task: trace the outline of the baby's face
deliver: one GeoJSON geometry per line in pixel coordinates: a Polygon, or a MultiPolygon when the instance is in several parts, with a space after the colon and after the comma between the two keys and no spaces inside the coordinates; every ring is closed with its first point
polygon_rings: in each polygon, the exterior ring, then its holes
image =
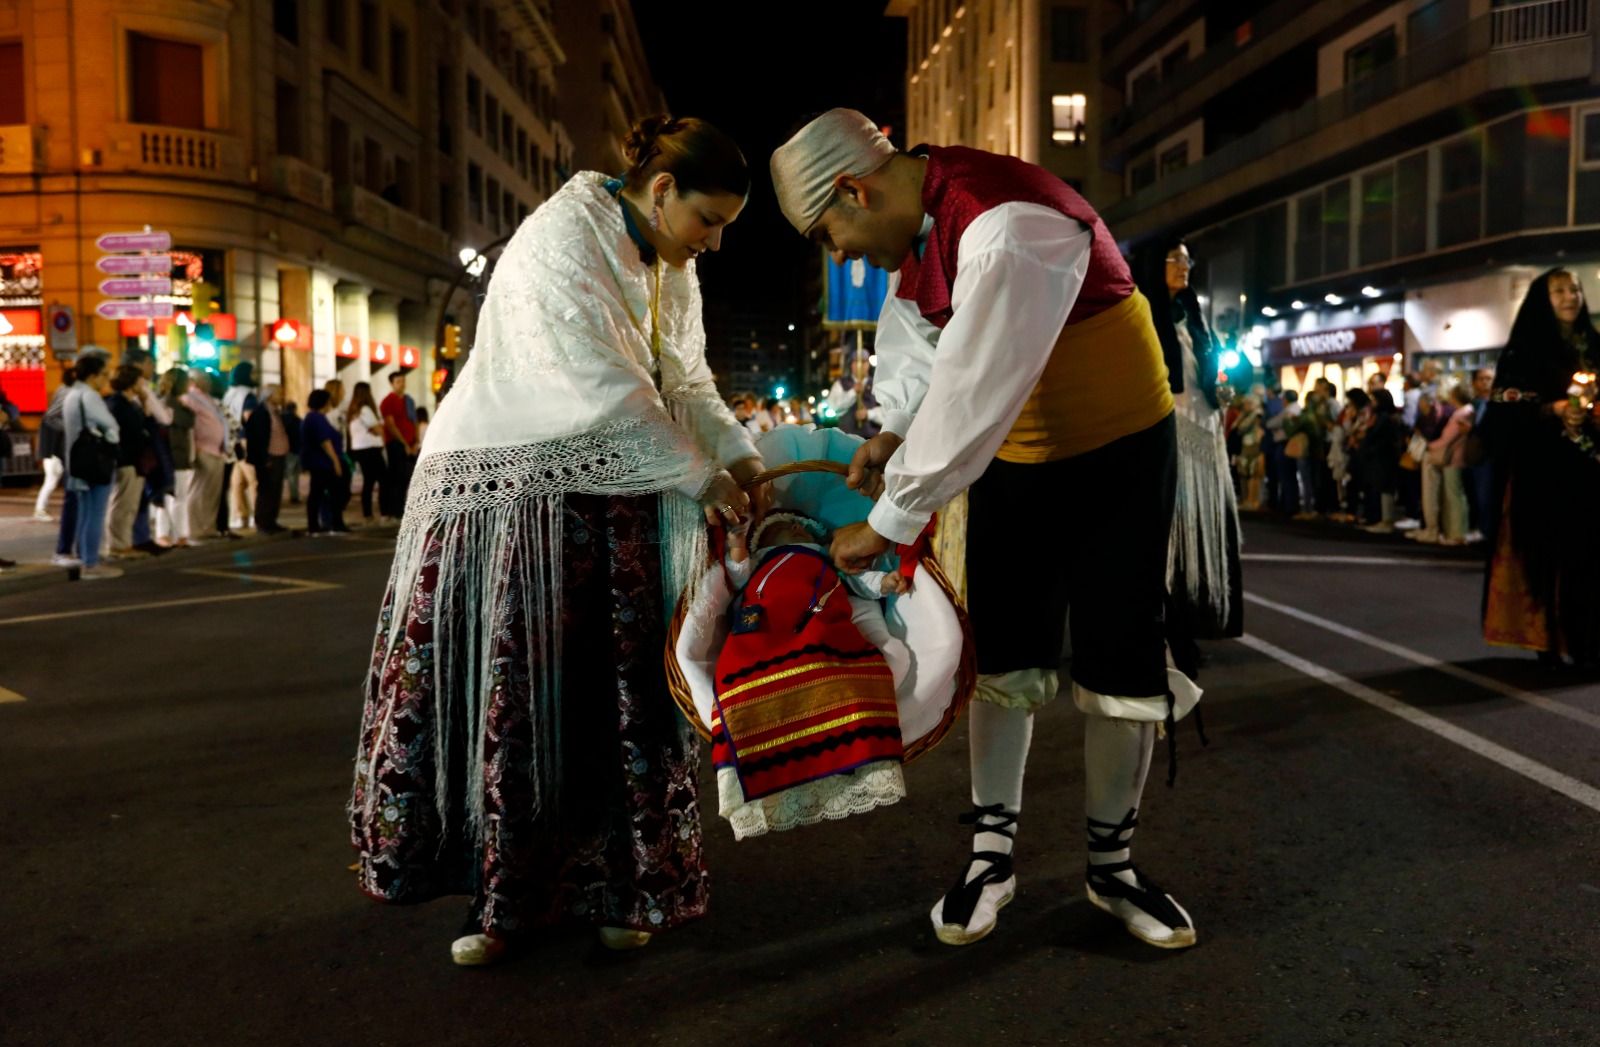
{"type": "Polygon", "coordinates": [[[818,540],[809,529],[799,524],[790,522],[781,522],[766,529],[762,535],[762,546],[768,548],[793,544],[816,544],[818,540]]]}

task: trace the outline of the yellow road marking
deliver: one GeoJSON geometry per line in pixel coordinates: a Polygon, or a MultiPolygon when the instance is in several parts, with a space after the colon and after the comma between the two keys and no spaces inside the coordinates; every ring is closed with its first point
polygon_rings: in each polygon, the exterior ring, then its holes
{"type": "Polygon", "coordinates": [[[0,704],[15,703],[19,703],[27,700],[21,695],[4,687],[0,687],[0,704]]]}

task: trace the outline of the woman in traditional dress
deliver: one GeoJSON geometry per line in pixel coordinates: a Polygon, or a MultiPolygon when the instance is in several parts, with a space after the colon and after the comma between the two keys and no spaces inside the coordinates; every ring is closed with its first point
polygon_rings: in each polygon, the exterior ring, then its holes
{"type": "Polygon", "coordinates": [[[701,120],[652,117],[635,126],[625,145],[630,167],[621,179],[580,172],[520,227],[496,266],[469,361],[430,426],[411,488],[372,657],[350,813],[361,888],[380,901],[414,902],[453,892],[473,895],[466,926],[451,950],[458,965],[494,963],[522,933],[567,919],[595,925],[609,947],[633,947],[705,912],[707,890],[697,790],[698,741],[669,698],[662,666],[666,627],[685,580],[700,576],[707,524],[742,520],[748,503],[738,484],[761,470],[753,442],[724,405],[707,366],[695,257],[717,247],[746,202],[750,176],[733,141],[701,120]]]}
{"type": "MultiPolygon", "coordinates": [[[[1518,312],[1506,347],[1497,361],[1494,385],[1478,434],[1491,455],[1495,492],[1490,504],[1500,510],[1484,529],[1491,552],[1484,603],[1484,636],[1489,643],[1533,650],[1547,663],[1561,664],[1563,653],[1588,670],[1600,665],[1600,555],[1595,538],[1600,532],[1600,461],[1596,457],[1600,426],[1578,397],[1568,395],[1577,374],[1600,371],[1600,338],[1590,319],[1581,287],[1571,270],[1552,269],[1534,280],[1518,312]]],[[[1594,395],[1591,376],[1586,395],[1594,395]]]]}
{"type": "Polygon", "coordinates": [[[1223,404],[1219,395],[1217,347],[1203,319],[1197,295],[1188,283],[1193,263],[1187,244],[1176,239],[1162,255],[1159,280],[1152,273],[1142,282],[1167,364],[1177,420],[1178,476],[1168,560],[1169,595],[1167,608],[1168,642],[1175,666],[1192,680],[1198,677],[1202,658],[1197,639],[1242,636],[1242,581],[1238,511],[1225,440],[1223,404]]]}

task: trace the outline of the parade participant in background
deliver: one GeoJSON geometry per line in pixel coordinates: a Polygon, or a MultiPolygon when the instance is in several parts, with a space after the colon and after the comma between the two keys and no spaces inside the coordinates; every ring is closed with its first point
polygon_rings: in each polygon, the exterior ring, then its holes
{"type": "Polygon", "coordinates": [[[1085,714],[1085,808],[1089,849],[1085,893],[1139,938],[1166,948],[1194,944],[1194,925],[1175,901],[1133,865],[1129,852],[1158,722],[1171,723],[1198,699],[1198,689],[1166,664],[1163,610],[1176,466],[1172,395],[1146,298],[1139,293],[1108,229],[1082,197],[1051,173],[1016,159],[965,148],[920,147],[903,155],[859,112],[837,108],[810,122],[772,156],[772,177],[788,221],[839,260],[862,257],[895,275],[876,330],[883,432],[864,445],[851,464],[849,483],[880,496],[866,522],[838,530],[830,550],[841,570],[859,570],[892,544],[917,542],[937,509],[970,487],[966,555],[968,603],[981,675],[969,722],[973,774],[972,851],[955,883],[929,914],[941,941],[961,945],[987,935],[1016,886],[1011,853],[1035,711],[1056,696],[1068,607],[1072,602],[1072,695],[1085,714]],[[1056,554],[1019,573],[1014,558],[1018,522],[1049,519],[1056,554]],[[1085,492],[1119,492],[1118,512],[1085,508],[1085,492]]]}
{"type": "Polygon", "coordinates": [[[873,380],[871,355],[867,349],[859,348],[849,355],[847,370],[831,385],[827,404],[836,412],[841,430],[869,439],[881,432],[881,414],[872,386],[873,380]]]}
{"type": "Polygon", "coordinates": [[[609,947],[632,948],[705,913],[707,888],[698,801],[698,741],[670,698],[662,658],[668,623],[686,581],[705,573],[707,523],[738,521],[749,503],[738,483],[761,471],[751,436],[723,405],[707,363],[696,257],[716,248],[745,205],[750,173],[731,139],[703,121],[659,116],[641,122],[628,137],[625,177],[579,172],[520,227],[494,269],[473,352],[430,427],[403,520],[371,665],[350,814],[361,888],[377,899],[404,903],[462,891],[474,896],[453,960],[465,966],[495,962],[519,936],[565,919],[596,926],[609,947]]]}
{"type": "Polygon", "coordinates": [[[1172,532],[1168,555],[1167,635],[1175,666],[1192,680],[1197,679],[1202,657],[1197,640],[1242,636],[1243,597],[1238,512],[1223,431],[1223,404],[1218,394],[1218,348],[1204,320],[1197,294],[1189,284],[1194,262],[1186,242],[1171,240],[1144,273],[1140,289],[1151,303],[1153,324],[1160,339],[1175,406],[1177,473],[1172,532]]]}
{"type": "Polygon", "coordinates": [[[1559,665],[1564,654],[1586,669],[1600,668],[1600,556],[1595,552],[1600,516],[1600,461],[1596,457],[1600,427],[1585,402],[1594,399],[1594,374],[1600,370],[1600,338],[1590,318],[1581,285],[1571,270],[1551,269],[1534,280],[1515,318],[1508,343],[1498,358],[1492,398],[1481,427],[1494,469],[1496,514],[1485,531],[1492,552],[1486,579],[1484,635],[1489,643],[1535,650],[1543,661],[1559,665]],[[1578,386],[1575,375],[1587,375],[1588,382],[1578,386]]]}

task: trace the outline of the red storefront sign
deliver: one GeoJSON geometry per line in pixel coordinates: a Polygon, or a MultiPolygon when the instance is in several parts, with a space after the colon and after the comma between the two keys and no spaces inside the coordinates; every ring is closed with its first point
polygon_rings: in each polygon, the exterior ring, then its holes
{"type": "Polygon", "coordinates": [[[0,336],[42,336],[44,332],[42,313],[38,307],[0,308],[0,336]]]}
{"type": "Polygon", "coordinates": [[[359,359],[361,354],[360,341],[351,335],[343,334],[335,334],[335,352],[337,357],[344,359],[359,359]]]}
{"type": "Polygon", "coordinates": [[[42,413],[49,406],[46,391],[46,371],[41,366],[0,370],[0,385],[9,400],[14,403],[21,413],[42,413]]]}
{"type": "Polygon", "coordinates": [[[280,318],[268,326],[269,337],[273,344],[303,351],[310,351],[313,347],[313,339],[311,327],[303,321],[291,318],[280,318]]]}
{"type": "Polygon", "coordinates": [[[399,354],[398,361],[400,368],[411,369],[417,367],[420,360],[420,353],[418,347],[403,345],[398,346],[399,354]]]}
{"type": "Polygon", "coordinates": [[[1299,332],[1290,335],[1268,339],[1265,344],[1265,362],[1271,365],[1287,365],[1304,364],[1314,360],[1339,360],[1391,355],[1403,351],[1403,320],[1396,319],[1384,323],[1316,331],[1299,332]]]}
{"type": "Polygon", "coordinates": [[[372,363],[382,366],[392,363],[395,357],[394,347],[390,344],[379,340],[371,340],[368,347],[369,357],[372,363]]]}
{"type": "MultiPolygon", "coordinates": [[[[237,322],[235,314],[211,313],[202,323],[211,325],[213,341],[232,342],[237,341],[237,322]]],[[[154,320],[154,331],[159,336],[165,336],[174,322],[191,332],[195,324],[189,310],[179,310],[169,319],[154,320]]],[[[119,324],[119,333],[124,337],[140,337],[146,333],[146,320],[121,320],[119,324]]]]}

